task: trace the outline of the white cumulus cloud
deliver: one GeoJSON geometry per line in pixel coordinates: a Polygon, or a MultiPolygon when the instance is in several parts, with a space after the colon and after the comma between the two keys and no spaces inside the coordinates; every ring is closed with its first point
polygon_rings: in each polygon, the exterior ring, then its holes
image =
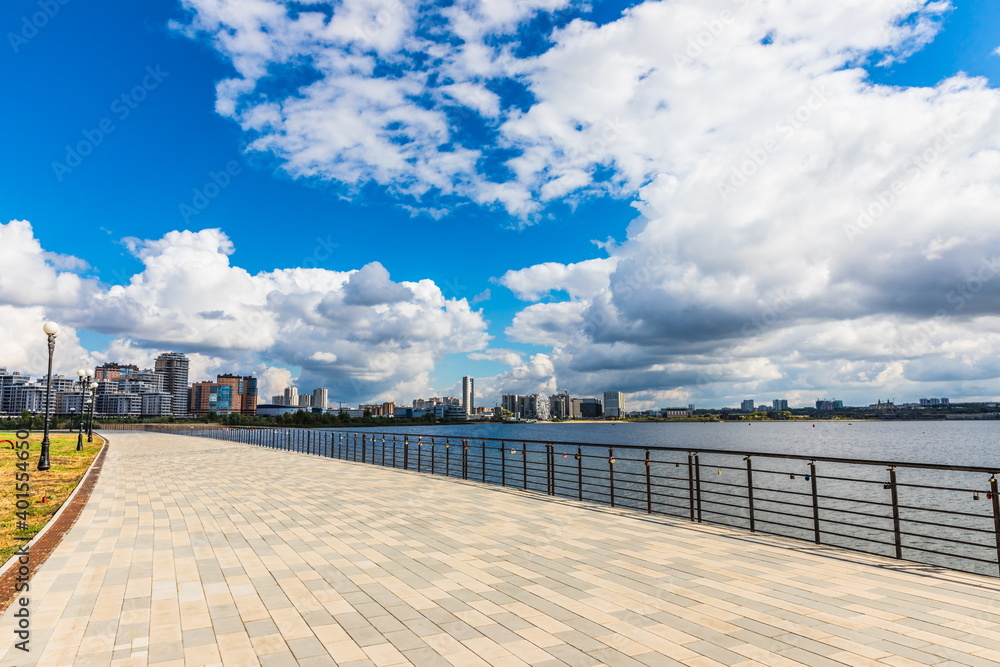
{"type": "MultiPolygon", "coordinates": [[[[151,365],[156,354],[165,351],[184,351],[191,359],[191,380],[207,379],[224,372],[261,372],[271,365],[301,367],[300,385],[330,388],[332,394],[352,401],[392,392],[399,386],[423,383],[443,355],[485,348],[489,339],[482,313],[472,310],[466,299],[447,299],[433,281],[394,283],[385,268],[377,263],[352,271],[339,272],[317,269],[284,269],[253,274],[229,262],[234,246],[220,229],[196,231],[173,231],[158,239],[132,241],[130,247],[144,267],[123,285],[100,286],[36,260],[42,285],[51,287],[31,295],[33,306],[22,306],[25,294],[15,290],[0,293],[0,304],[25,331],[40,327],[44,315],[69,325],[64,336],[78,358],[86,357],[76,341],[73,326],[118,336],[107,349],[94,355],[100,360],[151,365]],[[64,290],[82,289],[85,284],[93,307],[86,311],[64,303],[64,290]]],[[[13,256],[43,257],[29,223],[13,222],[0,227],[8,242],[2,247],[13,256]]],[[[38,370],[38,363],[12,351],[27,346],[28,333],[24,337],[10,338],[12,349],[3,358],[38,370]]],[[[270,391],[292,376],[282,369],[266,375],[270,391]]]]}

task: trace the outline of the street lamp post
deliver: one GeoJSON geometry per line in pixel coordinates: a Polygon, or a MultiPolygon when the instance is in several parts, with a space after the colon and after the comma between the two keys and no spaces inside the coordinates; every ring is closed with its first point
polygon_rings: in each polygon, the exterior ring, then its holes
{"type": "Polygon", "coordinates": [[[89,372],[85,369],[79,369],[77,373],[79,378],[78,383],[81,387],[82,393],[81,397],[80,416],[80,422],[78,432],[78,440],[76,450],[83,451],[83,438],[85,411],[87,396],[87,390],[89,387],[91,378],[89,372]]]}
{"type": "Polygon", "coordinates": [[[90,404],[90,415],[88,425],[88,433],[87,442],[89,443],[93,442],[93,423],[96,406],[96,391],[99,385],[97,381],[92,381],[89,385],[91,392],[91,396],[89,400],[90,404]]]}
{"type": "Polygon", "coordinates": [[[38,471],[46,471],[50,469],[50,455],[49,422],[52,385],[52,367],[55,344],[60,328],[56,322],[48,321],[43,326],[43,331],[47,335],[48,351],[48,370],[46,391],[45,414],[43,436],[40,455],[37,467],[38,471]]]}

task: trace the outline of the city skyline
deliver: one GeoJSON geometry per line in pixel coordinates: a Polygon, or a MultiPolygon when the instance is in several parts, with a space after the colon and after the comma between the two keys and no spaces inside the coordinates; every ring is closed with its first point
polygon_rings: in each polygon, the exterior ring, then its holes
{"type": "Polygon", "coordinates": [[[733,406],[750,396],[807,406],[823,395],[862,405],[882,395],[993,401],[999,388],[1000,233],[990,215],[1000,203],[1000,129],[991,119],[1000,105],[1000,9],[993,2],[909,3],[894,0],[802,6],[773,2],[526,2],[500,10],[465,6],[414,13],[403,4],[387,14],[303,5],[166,0],[109,8],[63,3],[38,26],[38,3],[17,0],[0,9],[6,36],[4,82],[10,96],[34,102],[0,108],[11,134],[0,182],[0,317],[5,323],[2,364],[37,376],[44,371],[44,320],[61,323],[56,373],[118,360],[151,369],[162,350],[186,349],[191,377],[255,376],[266,398],[293,384],[328,388],[331,400],[380,403],[404,396],[462,395],[461,377],[475,377],[477,402],[492,405],[504,394],[623,391],[630,409],[688,405],[733,406]]]}

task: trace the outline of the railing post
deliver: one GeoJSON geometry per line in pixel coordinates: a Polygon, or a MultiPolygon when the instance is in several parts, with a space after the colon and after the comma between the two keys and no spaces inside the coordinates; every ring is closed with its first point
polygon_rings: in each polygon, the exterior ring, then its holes
{"type": "Polygon", "coordinates": [[[816,544],[821,544],[820,523],[817,482],[815,461],[809,461],[813,511],[814,535],[814,540],[816,544]]]}
{"type": "Polygon", "coordinates": [[[418,436],[417,449],[418,449],[417,462],[417,471],[420,472],[422,471],[422,436],[418,436]]]}
{"type": "Polygon", "coordinates": [[[695,496],[695,476],[694,469],[695,464],[694,460],[695,454],[690,452],[688,454],[688,470],[689,492],[690,521],[695,521],[696,517],[695,496]]]}
{"type": "Polygon", "coordinates": [[[994,473],[989,480],[991,492],[995,534],[996,538],[998,561],[998,568],[1000,568],[1000,496],[998,496],[998,482],[994,473]]]}
{"type": "Polygon", "coordinates": [[[697,506],[697,521],[702,523],[702,499],[700,473],[700,465],[698,453],[696,451],[695,456],[695,482],[697,506]]]}
{"type": "Polygon", "coordinates": [[[485,484],[487,480],[487,476],[486,441],[482,439],[481,443],[482,447],[482,454],[481,458],[482,468],[481,481],[485,484]]]}
{"type": "Polygon", "coordinates": [[[576,456],[578,472],[578,500],[583,501],[583,471],[582,448],[578,444],[576,456]]]}
{"type": "Polygon", "coordinates": [[[435,439],[432,435],[430,447],[431,469],[431,475],[435,474],[436,468],[436,464],[435,439]]]}
{"type": "MultiPolygon", "coordinates": [[[[500,453],[501,455],[500,459],[501,465],[501,486],[506,487],[506,445],[505,441],[501,441],[500,453]]],[[[998,536],[1000,536],[1000,532],[998,532],[998,536]]],[[[1000,559],[997,561],[1000,562],[1000,559]]]]}
{"type": "Polygon", "coordinates": [[[523,490],[527,490],[528,486],[527,469],[527,448],[526,443],[522,442],[522,484],[523,490]]]}
{"type": "Polygon", "coordinates": [[[450,439],[446,437],[445,447],[446,453],[446,475],[444,476],[450,477],[450,439]]]}
{"type": "Polygon", "coordinates": [[[893,523],[895,547],[895,558],[902,559],[900,518],[895,467],[889,467],[893,519],[893,523]]]}
{"type": "Polygon", "coordinates": [[[554,447],[550,444],[546,444],[546,457],[547,479],[547,495],[554,495],[554,468],[555,464],[554,455],[554,447]]]}
{"type": "Polygon", "coordinates": [[[751,458],[748,454],[744,459],[746,461],[748,498],[749,528],[750,532],[755,532],[755,522],[753,475],[751,458]]]}
{"type": "Polygon", "coordinates": [[[408,436],[404,436],[404,448],[403,452],[404,460],[404,470],[408,470],[408,457],[409,445],[408,436]]]}
{"type": "Polygon", "coordinates": [[[462,460],[462,469],[463,479],[466,480],[468,479],[468,439],[463,439],[462,460]]]}
{"type": "Polygon", "coordinates": [[[392,467],[397,469],[397,438],[394,433],[392,436],[392,467]]]}
{"type": "Polygon", "coordinates": [[[652,514],[651,475],[651,471],[650,449],[645,449],[645,458],[644,462],[645,468],[646,498],[647,513],[652,514]]]}
{"type": "Polygon", "coordinates": [[[614,463],[615,461],[613,448],[608,448],[609,456],[608,460],[609,472],[610,500],[611,507],[615,507],[615,496],[614,473],[614,463]]]}
{"type": "Polygon", "coordinates": [[[381,436],[381,464],[384,468],[386,459],[385,455],[386,440],[384,432],[381,436]]]}

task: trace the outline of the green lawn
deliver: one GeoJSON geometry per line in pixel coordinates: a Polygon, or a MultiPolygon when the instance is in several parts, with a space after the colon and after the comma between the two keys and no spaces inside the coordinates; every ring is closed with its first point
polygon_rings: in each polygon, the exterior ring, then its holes
{"type": "Polygon", "coordinates": [[[33,536],[42,529],[72,492],[101,448],[102,440],[95,434],[93,443],[87,443],[84,435],[84,451],[76,452],[77,434],[50,434],[50,470],[43,472],[36,469],[40,452],[41,432],[33,432],[29,438],[28,457],[24,460],[18,458],[18,452],[25,450],[12,448],[11,442],[20,443],[14,432],[0,432],[0,564],[6,561],[26,540],[20,538],[33,536]],[[24,483],[24,473],[28,473],[28,498],[18,498],[17,495],[25,491],[15,486],[24,483]],[[27,500],[27,508],[18,508],[17,500],[27,500]]]}

